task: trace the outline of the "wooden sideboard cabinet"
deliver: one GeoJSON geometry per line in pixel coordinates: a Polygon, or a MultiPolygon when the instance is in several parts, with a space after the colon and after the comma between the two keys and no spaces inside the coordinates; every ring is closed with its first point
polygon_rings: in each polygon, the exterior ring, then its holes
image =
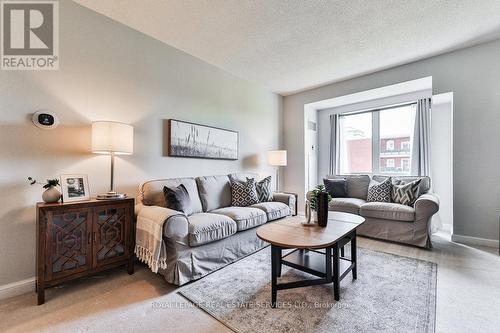
{"type": "Polygon", "coordinates": [[[37,203],[37,283],[38,305],[43,304],[45,300],[45,289],[67,281],[119,266],[125,265],[129,274],[133,274],[134,268],[135,226],[134,205],[134,198],[120,200],[93,200],[78,202],[49,204],[37,203]]]}

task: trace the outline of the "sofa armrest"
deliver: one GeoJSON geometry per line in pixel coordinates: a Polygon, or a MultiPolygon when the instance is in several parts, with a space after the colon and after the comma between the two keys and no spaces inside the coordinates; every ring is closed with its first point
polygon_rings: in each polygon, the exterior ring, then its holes
{"type": "Polygon", "coordinates": [[[424,220],[428,220],[434,214],[439,211],[439,198],[435,194],[427,193],[422,195],[416,200],[414,205],[415,211],[415,221],[424,220]]]}
{"type": "Polygon", "coordinates": [[[186,215],[181,212],[158,206],[147,206],[142,204],[138,204],[135,209],[138,223],[140,219],[148,219],[153,221],[159,225],[163,224],[163,229],[162,234],[163,236],[177,240],[183,240],[187,238],[188,234],[188,219],[186,215]]]}
{"type": "Polygon", "coordinates": [[[297,194],[294,193],[276,192],[273,195],[274,201],[283,203],[289,206],[292,214],[293,216],[297,215],[297,194]]]}

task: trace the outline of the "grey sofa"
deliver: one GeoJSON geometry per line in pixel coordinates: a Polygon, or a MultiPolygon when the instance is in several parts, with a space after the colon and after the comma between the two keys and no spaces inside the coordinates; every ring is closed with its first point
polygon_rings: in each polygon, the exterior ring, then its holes
{"type": "MultiPolygon", "coordinates": [[[[295,196],[290,194],[274,193],[274,201],[260,203],[247,207],[231,207],[231,192],[229,175],[189,178],[164,179],[147,181],[141,185],[136,207],[136,219],[159,219],[164,222],[163,227],[163,240],[166,251],[167,268],[158,270],[168,282],[177,285],[182,285],[192,280],[198,279],[209,273],[235,261],[264,247],[266,244],[256,236],[256,227],[295,213],[295,196]],[[163,186],[177,186],[184,183],[190,197],[193,214],[186,216],[178,212],[165,207],[163,186]]],[[[248,177],[258,179],[258,175],[250,173],[230,174],[235,179],[244,180],[248,177]]]]}
{"type": "MultiPolygon", "coordinates": [[[[418,191],[418,198],[412,207],[395,203],[375,202],[366,202],[371,177],[367,175],[330,175],[325,178],[347,178],[347,198],[333,198],[329,206],[329,210],[356,214],[365,218],[365,223],[358,228],[358,234],[369,237],[403,243],[425,248],[432,248],[430,222],[432,217],[439,209],[439,200],[437,196],[430,192],[431,182],[430,177],[412,177],[408,176],[392,177],[393,179],[408,182],[422,178],[418,191]]],[[[388,177],[374,175],[373,180],[382,181],[388,177]]]]}

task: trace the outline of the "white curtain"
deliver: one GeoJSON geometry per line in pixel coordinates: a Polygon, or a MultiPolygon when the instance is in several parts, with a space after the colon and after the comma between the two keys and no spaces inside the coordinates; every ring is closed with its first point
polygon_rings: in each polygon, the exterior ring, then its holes
{"type": "Polygon", "coordinates": [[[335,114],[330,116],[330,127],[331,131],[330,136],[330,157],[329,174],[334,175],[339,174],[339,119],[339,115],[335,114]]]}
{"type": "MultiPolygon", "coordinates": [[[[411,175],[422,176],[431,176],[430,162],[430,155],[431,144],[430,140],[431,132],[431,99],[429,98],[418,100],[416,108],[414,134],[412,148],[412,158],[411,175]]],[[[431,233],[435,233],[442,228],[442,224],[440,216],[438,211],[431,219],[430,227],[431,233]]],[[[432,185],[432,177],[431,179],[431,187],[432,185]]]]}
{"type": "Polygon", "coordinates": [[[412,148],[411,171],[411,175],[418,176],[430,176],[430,155],[431,115],[431,99],[428,98],[417,100],[413,141],[412,148]]]}

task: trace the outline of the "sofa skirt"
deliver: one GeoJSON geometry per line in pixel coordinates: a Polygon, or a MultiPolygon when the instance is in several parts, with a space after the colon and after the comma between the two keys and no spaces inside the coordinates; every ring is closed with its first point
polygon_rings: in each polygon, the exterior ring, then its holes
{"type": "Polygon", "coordinates": [[[359,226],[357,233],[362,236],[396,242],[424,248],[430,248],[432,247],[430,231],[426,221],[414,222],[405,222],[379,219],[375,218],[365,217],[365,223],[359,226]]]}
{"type": "Polygon", "coordinates": [[[258,238],[256,234],[257,228],[252,229],[241,231],[224,239],[211,243],[196,247],[191,247],[181,241],[176,241],[164,237],[164,241],[167,249],[167,269],[159,269],[159,273],[164,276],[165,280],[170,283],[180,286],[194,280],[199,279],[208,274],[257,251],[269,244],[258,238]]]}

